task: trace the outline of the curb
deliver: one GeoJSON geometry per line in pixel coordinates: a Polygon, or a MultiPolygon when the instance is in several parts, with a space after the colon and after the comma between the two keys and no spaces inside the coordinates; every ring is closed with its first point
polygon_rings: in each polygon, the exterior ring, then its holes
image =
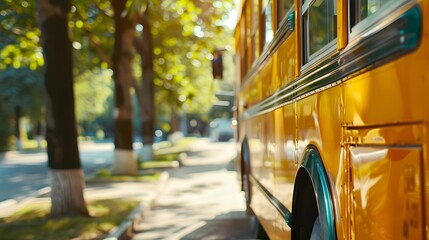
{"type": "Polygon", "coordinates": [[[143,218],[144,214],[148,212],[154,204],[158,196],[161,192],[169,178],[169,173],[164,171],[161,175],[159,183],[157,185],[156,191],[150,196],[148,202],[143,202],[136,206],[122,223],[118,226],[110,231],[108,235],[103,240],[126,240],[131,238],[135,223],[143,218]]]}

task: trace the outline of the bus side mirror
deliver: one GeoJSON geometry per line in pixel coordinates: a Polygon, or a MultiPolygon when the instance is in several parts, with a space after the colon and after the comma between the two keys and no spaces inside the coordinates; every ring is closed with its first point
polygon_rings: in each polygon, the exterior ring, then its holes
{"type": "Polygon", "coordinates": [[[214,51],[213,55],[212,64],[213,78],[216,79],[222,80],[223,76],[223,66],[222,53],[218,51],[214,51]]]}

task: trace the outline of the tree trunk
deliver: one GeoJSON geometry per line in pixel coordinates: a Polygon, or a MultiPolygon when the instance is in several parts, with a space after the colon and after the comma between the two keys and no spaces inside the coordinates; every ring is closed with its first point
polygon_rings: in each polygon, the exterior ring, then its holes
{"type": "Polygon", "coordinates": [[[134,26],[127,16],[123,16],[127,0],[114,0],[113,2],[115,25],[115,40],[113,56],[113,74],[115,85],[115,114],[114,118],[115,124],[115,155],[113,167],[113,173],[117,175],[135,175],[137,171],[137,163],[136,158],[133,152],[133,132],[132,124],[133,112],[130,91],[132,79],[132,60],[133,56],[131,51],[131,47],[133,43],[134,33],[134,26]]]}
{"type": "Polygon", "coordinates": [[[171,131],[172,133],[180,131],[180,120],[177,111],[177,107],[173,106],[172,106],[170,119],[171,131]]]}
{"type": "Polygon", "coordinates": [[[16,106],[15,109],[15,127],[16,145],[16,149],[18,150],[22,150],[22,143],[20,131],[20,126],[21,112],[21,108],[20,106],[16,106]]]}
{"type": "Polygon", "coordinates": [[[78,150],[73,88],[72,59],[72,53],[71,44],[68,33],[68,13],[71,7],[70,2],[66,0],[62,1],[38,0],[39,21],[42,34],[42,45],[44,53],[45,65],[45,76],[44,89],[46,108],[46,138],[48,146],[48,166],[51,173],[51,215],[55,217],[73,216],[78,215],[88,216],[88,212],[86,206],[83,195],[84,181],[78,150]]]}
{"type": "Polygon", "coordinates": [[[37,142],[37,148],[38,150],[42,150],[42,134],[43,136],[42,129],[42,125],[40,121],[37,121],[36,129],[35,133],[37,142]]]}
{"type": "Polygon", "coordinates": [[[148,161],[153,159],[153,141],[155,125],[154,83],[153,82],[154,75],[153,66],[153,49],[151,27],[146,18],[147,11],[144,16],[141,16],[139,22],[143,25],[143,29],[141,38],[134,38],[134,46],[141,57],[142,79],[142,86],[140,87],[136,83],[134,84],[140,109],[141,129],[142,142],[143,146],[141,156],[143,161],[148,161]]]}

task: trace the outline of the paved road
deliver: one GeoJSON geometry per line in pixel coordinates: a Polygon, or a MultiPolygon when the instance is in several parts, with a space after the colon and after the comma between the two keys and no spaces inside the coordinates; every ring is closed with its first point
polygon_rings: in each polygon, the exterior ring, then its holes
{"type": "MultiPolygon", "coordinates": [[[[24,153],[16,152],[8,152],[4,154],[0,154],[0,203],[6,200],[14,199],[16,201],[20,201],[29,196],[35,195],[42,189],[48,186],[49,182],[47,164],[47,156],[45,152],[24,153]]],[[[113,158],[113,153],[114,145],[111,143],[84,143],[79,145],[80,155],[83,168],[86,175],[93,173],[97,169],[103,167],[107,167],[111,165],[113,158]]]]}
{"type": "Polygon", "coordinates": [[[170,172],[170,178],[164,190],[159,196],[153,209],[145,214],[144,218],[135,226],[135,234],[133,240],[167,239],[167,240],[186,239],[254,239],[252,219],[246,217],[244,199],[237,182],[236,173],[232,168],[232,160],[235,155],[234,143],[203,143],[194,147],[195,151],[190,153],[184,161],[184,166],[170,172]]]}

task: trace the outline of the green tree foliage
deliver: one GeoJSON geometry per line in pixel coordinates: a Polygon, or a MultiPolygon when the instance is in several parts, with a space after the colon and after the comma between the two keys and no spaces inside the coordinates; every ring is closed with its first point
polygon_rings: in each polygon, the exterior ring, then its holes
{"type": "Polygon", "coordinates": [[[75,70],[79,74],[86,71],[90,68],[101,68],[106,69],[112,67],[111,57],[113,52],[114,38],[115,29],[114,28],[113,11],[110,0],[98,0],[94,1],[74,1],[74,6],[72,8],[71,19],[69,23],[70,30],[72,33],[72,45],[76,52],[74,55],[75,57],[75,70]]]}
{"type": "Polygon", "coordinates": [[[22,115],[27,116],[30,120],[32,134],[29,135],[34,137],[37,124],[43,120],[43,113],[42,108],[43,104],[42,87],[42,77],[41,68],[37,68],[34,72],[28,68],[17,68],[10,67],[5,70],[1,71],[0,78],[0,100],[1,104],[0,109],[0,118],[2,119],[0,125],[0,151],[8,150],[8,148],[12,143],[9,141],[16,123],[15,108],[19,106],[22,115]]]}
{"type": "Polygon", "coordinates": [[[153,26],[155,60],[154,60],[156,76],[154,81],[157,88],[156,102],[160,112],[167,113],[174,107],[178,109],[186,108],[186,112],[205,114],[209,111],[212,103],[216,101],[214,93],[215,89],[211,74],[211,65],[212,53],[215,48],[222,48],[232,44],[231,29],[224,28],[225,22],[228,17],[227,13],[234,8],[232,1],[212,1],[192,0],[164,1],[158,2],[153,1],[154,8],[160,10],[150,12],[153,26]]]}
{"type": "Polygon", "coordinates": [[[27,67],[32,70],[35,70],[43,65],[44,61],[43,60],[42,50],[39,44],[40,36],[40,31],[37,27],[36,12],[35,2],[31,1],[24,1],[4,0],[0,2],[0,33],[1,37],[0,46],[0,70],[3,70],[11,66],[16,69],[23,67],[27,67]]]}
{"type": "Polygon", "coordinates": [[[104,131],[107,138],[113,134],[113,89],[112,72],[110,69],[112,65],[111,57],[113,52],[114,38],[114,28],[113,11],[110,0],[98,0],[96,1],[74,1],[71,11],[71,19],[69,24],[74,52],[75,76],[76,113],[81,135],[94,135],[96,131],[100,130],[104,131]]]}
{"type": "MultiPolygon", "coordinates": [[[[158,121],[171,113],[172,107],[179,110],[184,109],[190,113],[206,114],[210,109],[211,104],[217,100],[214,93],[223,83],[212,81],[210,63],[212,51],[232,44],[231,29],[225,28],[228,12],[234,9],[233,1],[175,0],[129,0],[127,6],[129,11],[149,5],[149,18],[152,28],[154,42],[155,102],[158,121]]],[[[13,109],[12,98],[19,102],[25,115],[38,117],[42,115],[42,70],[44,62],[40,42],[40,31],[37,25],[35,1],[24,1],[2,0],[0,6],[0,100],[7,103],[1,109],[13,109]]],[[[94,1],[73,1],[70,16],[69,26],[74,54],[74,71],[76,88],[77,116],[79,124],[94,121],[107,128],[112,128],[108,118],[112,116],[112,105],[108,109],[105,105],[94,112],[92,108],[80,107],[86,105],[95,105],[100,106],[98,102],[111,103],[113,97],[109,94],[109,101],[106,101],[107,90],[102,90],[103,94],[98,94],[98,90],[107,88],[105,81],[91,93],[91,84],[101,79],[100,74],[112,67],[111,57],[113,52],[114,32],[113,10],[110,0],[96,0],[94,1]]],[[[135,78],[140,81],[142,72],[135,71],[135,78]]],[[[141,25],[136,25],[136,35],[140,35],[141,25]]],[[[135,65],[141,64],[136,60],[135,65]]],[[[14,117],[8,114],[9,118],[14,117]]]]}
{"type": "Polygon", "coordinates": [[[38,68],[36,72],[28,68],[19,68],[17,69],[10,67],[5,70],[3,70],[0,76],[0,88],[4,91],[0,91],[0,95],[3,101],[6,103],[8,112],[13,112],[13,109],[17,106],[22,106],[25,115],[36,121],[42,120],[43,115],[42,114],[41,107],[43,103],[42,90],[42,75],[41,68],[38,68]]]}
{"type": "MultiPolygon", "coordinates": [[[[36,17],[36,3],[32,1],[18,1],[6,0],[0,2],[0,100],[3,102],[1,116],[12,124],[0,124],[0,146],[5,150],[5,146],[13,128],[13,110],[15,106],[20,105],[24,116],[29,117],[34,126],[39,120],[43,119],[43,70],[44,60],[40,43],[41,39],[36,17]]],[[[101,1],[77,1],[73,7],[69,24],[74,55],[74,72],[76,76],[77,92],[78,120],[80,125],[92,120],[95,114],[101,114],[99,124],[104,125],[110,125],[105,119],[106,113],[101,110],[106,110],[106,106],[99,106],[105,104],[106,94],[112,94],[105,81],[98,87],[94,87],[94,80],[98,83],[108,70],[109,64],[102,54],[110,55],[113,42],[113,22],[110,1],[101,1]],[[83,104],[89,105],[97,105],[97,109],[79,107],[83,104]],[[103,74],[100,69],[105,69],[103,74]]],[[[109,108],[109,117],[113,116],[109,108]]]]}
{"type": "Polygon", "coordinates": [[[42,117],[42,105],[43,99],[41,94],[42,84],[42,68],[44,61],[41,48],[39,44],[40,38],[40,31],[36,25],[36,10],[33,2],[25,1],[19,1],[5,0],[0,2],[0,95],[1,107],[0,114],[3,122],[0,125],[0,149],[7,150],[9,136],[13,133],[13,128],[14,108],[18,106],[23,110],[23,114],[30,117],[34,126],[42,117]]]}
{"type": "MultiPolygon", "coordinates": [[[[96,69],[94,70],[88,70],[80,74],[75,80],[75,88],[76,110],[77,121],[81,127],[80,135],[94,135],[97,130],[107,130],[100,118],[106,113],[112,113],[112,105],[111,98],[113,93],[112,86],[112,71],[109,69],[96,69]]],[[[108,115],[111,121],[113,114],[108,115]]]]}

